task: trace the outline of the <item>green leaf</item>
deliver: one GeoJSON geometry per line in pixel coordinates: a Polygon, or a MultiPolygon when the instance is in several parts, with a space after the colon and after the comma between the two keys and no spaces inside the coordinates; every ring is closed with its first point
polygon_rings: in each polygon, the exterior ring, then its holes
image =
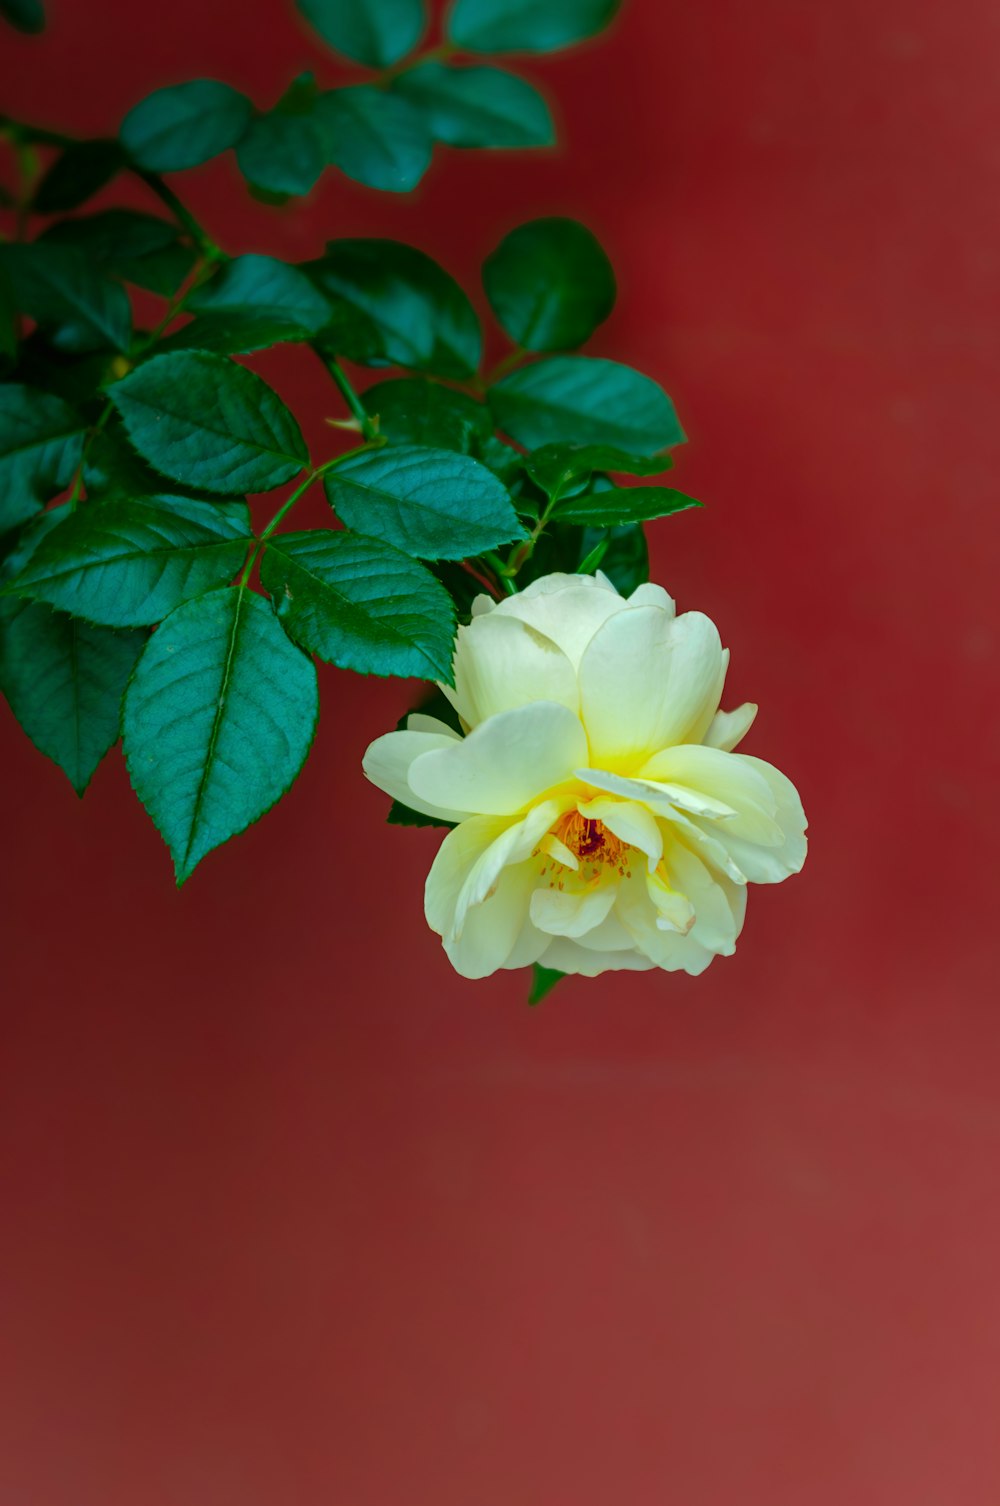
{"type": "Polygon", "coordinates": [[[159,173],[178,171],[198,166],[237,144],[250,123],[254,107],[247,97],[224,83],[208,79],[198,79],[160,89],[147,96],[127,114],[120,128],[120,141],[133,161],[146,170],[159,173]]]}
{"type": "Polygon", "coordinates": [[[376,383],[362,394],[362,403],[367,413],[378,420],[379,431],[393,445],[418,445],[469,453],[477,439],[483,439],[492,434],[492,418],[486,406],[462,392],[421,378],[401,378],[376,383]]]}
{"type": "Polygon", "coordinates": [[[319,711],[315,666],[285,635],[266,600],[244,588],[224,588],[187,602],[171,614],[150,639],[129,684],[124,711],[124,750],[132,784],[172,853],[178,885],[184,881],[207,853],[255,822],[285,793],[301,769],[313,737],[319,711]]]}
{"type": "Polygon", "coordinates": [[[80,509],[38,547],[27,566],[7,589],[100,624],[119,627],[156,624],[182,602],[228,583],[243,565],[251,533],[249,513],[244,503],[207,502],[165,496],[110,501],[80,509]]]}
{"type": "Polygon", "coordinates": [[[316,333],[329,321],[330,305],[307,276],[296,268],[269,256],[248,254],[227,261],[215,275],[187,298],[186,307],[193,313],[266,314],[290,318],[307,336],[316,333]]]}
{"type": "Polygon", "coordinates": [[[358,62],[377,69],[391,66],[411,52],[420,40],[426,25],[425,0],[297,0],[298,9],[329,46],[358,62]]]}
{"type": "MultiPolygon", "coordinates": [[[[482,438],[475,447],[476,457],[497,475],[508,488],[513,488],[519,481],[525,458],[521,452],[490,433],[482,438]]],[[[534,516],[539,511],[535,507],[534,516]]]]}
{"type": "Polygon", "coordinates": [[[437,263],[417,249],[395,241],[363,238],[330,242],[324,257],[303,267],[322,290],[334,299],[341,300],[358,321],[353,325],[342,321],[321,338],[325,346],[364,365],[395,364],[448,378],[465,379],[474,373],[481,357],[481,333],[477,317],[464,291],[437,263]]]}
{"type": "Polygon", "coordinates": [[[425,559],[459,559],[526,537],[505,488],[485,466],[466,456],[429,448],[402,446],[361,454],[340,464],[325,475],[326,496],[345,525],[367,535],[385,540],[408,554],[425,559]]]}
{"type": "Polygon", "coordinates": [[[63,351],[78,353],[111,347],[124,351],[130,343],[131,315],[127,294],[121,285],[108,279],[80,248],[40,241],[30,244],[9,244],[0,246],[0,265],[9,277],[17,307],[50,331],[50,342],[63,351]]]}
{"type": "Polygon", "coordinates": [[[66,245],[76,247],[105,272],[165,297],[172,296],[193,266],[196,255],[190,247],[181,244],[177,227],[158,217],[126,209],[109,209],[92,215],[58,221],[43,232],[39,242],[48,245],[66,245]]]}
{"type": "Polygon", "coordinates": [[[0,14],[18,30],[28,34],[39,34],[45,29],[45,13],[41,0],[0,0],[0,14]]]}
{"type": "Polygon", "coordinates": [[[492,67],[455,67],[429,61],[403,73],[393,81],[392,88],[420,111],[433,139],[457,148],[527,148],[549,146],[555,143],[555,128],[546,100],[531,84],[514,74],[492,67]]]}
{"type": "Polygon", "coordinates": [[[360,85],[329,91],[316,100],[316,118],[325,139],[327,157],[347,176],[372,188],[392,192],[409,192],[420,180],[431,163],[432,141],[420,113],[403,98],[368,85],[360,85]]]}
{"type": "Polygon", "coordinates": [[[522,348],[534,351],[552,351],[572,348],[584,343],[612,311],[617,291],[612,265],[594,235],[582,224],[566,218],[545,218],[526,223],[508,234],[483,264],[483,284],[493,312],[508,335],[522,348]]]}
{"type": "Polygon", "coordinates": [[[556,969],[546,967],[536,962],[532,967],[532,977],[528,1000],[529,1006],[536,1006],[550,993],[566,974],[556,969]]]}
{"type": "Polygon", "coordinates": [[[0,376],[6,376],[16,360],[18,353],[18,322],[12,287],[5,271],[0,266],[0,376]]]}
{"type": "Polygon", "coordinates": [[[684,436],[671,401],[658,384],[630,368],[610,360],[580,356],[559,356],[517,369],[492,388],[488,397],[499,427],[519,443],[532,450],[550,443],[585,441],[611,445],[633,454],[644,455],[683,442],[684,436]]]}
{"type": "Polygon", "coordinates": [[[623,595],[628,595],[640,584],[649,579],[649,559],[647,542],[641,523],[601,528],[551,522],[536,545],[533,555],[518,573],[518,584],[521,589],[539,577],[553,572],[580,573],[599,545],[606,544],[606,549],[599,561],[599,567],[623,595]]]}
{"type": "Polygon", "coordinates": [[[240,141],[236,153],[238,166],[249,183],[270,195],[305,195],[311,190],[327,165],[327,151],[324,136],[316,120],[309,114],[285,111],[279,105],[276,109],[253,120],[240,141]]]}
{"type": "Polygon", "coordinates": [[[447,34],[456,45],[468,51],[487,53],[516,52],[546,52],[562,48],[593,35],[607,25],[618,9],[621,0],[542,0],[456,0],[448,17],[447,34]]]}
{"type": "Polygon", "coordinates": [[[198,347],[223,354],[261,349],[280,342],[308,340],[329,322],[331,306],[306,275],[295,268],[271,257],[249,254],[226,263],[212,279],[188,298],[186,306],[197,316],[191,322],[158,343],[158,351],[198,347]]]}
{"type": "Polygon", "coordinates": [[[669,456],[639,457],[609,445],[577,444],[551,444],[534,451],[525,461],[525,468],[532,479],[550,498],[557,499],[590,480],[594,471],[623,473],[643,476],[662,473],[673,465],[669,456]]]}
{"type": "Polygon", "coordinates": [[[60,398],[19,384],[0,383],[0,533],[14,527],[32,516],[47,501],[69,484],[81,456],[85,420],[60,398]]]}
{"type": "Polygon", "coordinates": [[[605,526],[649,521],[703,505],[694,499],[676,490],[662,487],[614,487],[563,499],[558,505],[554,515],[560,522],[591,526],[605,526]]]}
{"type": "Polygon", "coordinates": [[[98,403],[103,402],[99,389],[107,377],[114,354],[107,351],[78,355],[59,350],[51,345],[45,331],[36,328],[18,347],[16,368],[12,375],[20,384],[56,395],[80,411],[90,421],[96,420],[99,410],[98,403]]]}
{"type": "Polygon", "coordinates": [[[117,140],[96,140],[76,142],[65,148],[43,177],[34,195],[34,210],[42,214],[61,213],[78,207],[109,182],[124,165],[124,156],[117,140]]]}
{"type": "Polygon", "coordinates": [[[128,499],[157,495],[163,492],[163,479],[143,461],[128,441],[121,420],[115,415],[92,439],[86,450],[83,463],[83,480],[88,500],[128,499]]]}
{"type": "Polygon", "coordinates": [[[229,495],[270,490],[291,479],[308,464],[308,452],[297,422],[274,391],[250,370],[217,355],[198,351],[179,351],[153,357],[108,389],[132,444],[154,468],[182,484],[229,495]]]}
{"type": "Polygon", "coordinates": [[[315,530],[273,537],[267,545],[260,578],[273,599],[277,615],[293,639],[325,661],[362,674],[450,680],[454,637],[454,613],[450,597],[426,568],[385,542],[348,532],[315,530]]]}
{"type": "Polygon", "coordinates": [[[394,799],[391,803],[386,818],[387,824],[408,827],[437,827],[452,830],[456,824],[424,813],[415,811],[394,799]]]}
{"type": "Polygon", "coordinates": [[[0,682],[18,722],[38,749],[62,768],[79,796],[83,794],[96,768],[119,735],[121,696],[147,635],[97,627],[40,604],[26,606],[4,622],[0,640],[0,682]]]}

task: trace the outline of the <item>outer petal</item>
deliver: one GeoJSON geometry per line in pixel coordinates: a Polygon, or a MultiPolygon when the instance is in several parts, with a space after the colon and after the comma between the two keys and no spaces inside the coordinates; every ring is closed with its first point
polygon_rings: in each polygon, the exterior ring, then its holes
{"type": "Polygon", "coordinates": [[[388,733],[370,744],[363,758],[363,770],[367,778],[386,793],[417,811],[449,821],[462,821],[464,813],[448,806],[423,799],[409,785],[409,771],[415,759],[429,752],[453,746],[456,740],[453,733],[441,734],[425,731],[408,730],[388,733]]]}
{"type": "Polygon", "coordinates": [[[457,903],[465,883],[480,858],[512,824],[508,818],[492,816],[480,816],[466,819],[446,836],[435,857],[425,883],[425,916],[431,929],[443,936],[453,928],[457,903]]]}
{"type": "Polygon", "coordinates": [[[735,816],[733,808],[711,797],[677,784],[670,784],[638,776],[627,777],[596,769],[580,769],[575,771],[577,777],[588,784],[630,800],[642,802],[661,815],[671,819],[675,807],[688,812],[720,819],[735,816]]]}
{"type": "Polygon", "coordinates": [[[444,948],[455,969],[463,976],[472,979],[485,977],[507,964],[508,959],[519,944],[527,917],[530,897],[536,876],[531,863],[521,863],[503,870],[491,895],[484,903],[468,911],[460,936],[443,938],[444,948]]]}
{"type": "Polygon", "coordinates": [[[656,606],[629,607],[612,617],[598,630],[585,652],[579,670],[581,710],[595,761],[635,767],[655,750],[683,740],[692,721],[698,716],[719,675],[723,655],[718,633],[710,619],[696,612],[673,619],[656,606]]]}
{"type": "Polygon", "coordinates": [[[609,617],[625,610],[627,604],[607,579],[576,575],[552,574],[535,580],[522,592],[507,598],[495,606],[493,615],[510,616],[525,621],[558,645],[568,657],[575,670],[578,666],[584,651],[598,629],[609,617]]]}
{"type": "Polygon", "coordinates": [[[761,845],[776,846],[783,842],[783,832],[775,821],[776,801],[770,785],[745,758],[716,749],[698,745],[682,744],[663,750],[648,761],[642,771],[643,777],[674,792],[675,804],[696,815],[725,816],[726,836],[736,836],[761,845]],[[698,797],[706,801],[707,809],[697,808],[698,797]],[[711,803],[719,802],[722,811],[712,811],[711,803]]]}
{"type": "MultiPolygon", "coordinates": [[[[730,859],[750,881],[762,883],[776,883],[799,871],[804,864],[807,848],[805,833],[807,823],[799,796],[793,784],[781,772],[762,760],[742,754],[730,754],[730,758],[743,764],[768,783],[775,801],[774,820],[781,833],[781,840],[779,845],[761,846],[729,832],[727,823],[713,823],[712,834],[726,850],[730,859]]],[[[695,816],[693,824],[704,831],[705,822],[695,816]]]]}
{"type": "Polygon", "coordinates": [[[565,705],[577,714],[579,699],[575,670],[564,652],[549,638],[519,618],[495,612],[475,618],[458,632],[454,662],[455,688],[441,687],[466,724],[472,728],[492,716],[537,701],[550,701],[565,705]]]}
{"type": "Polygon", "coordinates": [[[671,617],[676,616],[676,608],[674,600],[664,588],[652,582],[645,582],[636,587],[627,599],[628,606],[655,606],[661,608],[671,617]]]}
{"type": "Polygon", "coordinates": [[[560,810],[558,802],[550,801],[536,806],[521,820],[509,825],[475,861],[463,883],[456,902],[452,928],[456,936],[460,934],[470,910],[485,903],[490,897],[504,867],[526,862],[544,834],[557,818],[560,810]]]}
{"type": "Polygon", "coordinates": [[[732,751],[749,731],[756,717],[758,709],[757,704],[746,702],[731,712],[717,711],[702,740],[706,745],[726,751],[732,751]]]}
{"type": "Polygon", "coordinates": [[[695,940],[693,932],[686,934],[660,929],[656,923],[658,913],[648,893],[645,873],[636,874],[633,870],[633,878],[621,883],[616,911],[638,950],[648,957],[653,965],[669,971],[681,970],[696,976],[705,970],[715,954],[695,940]]]}
{"type": "Polygon", "coordinates": [[[578,718],[564,705],[542,701],[504,712],[479,725],[463,740],[442,746],[418,759],[409,769],[410,788],[424,801],[468,812],[491,814],[515,814],[547,790],[570,779],[574,768],[585,761],[586,737],[578,718]]]}
{"type": "Polygon", "coordinates": [[[538,960],[545,966],[557,969],[565,973],[593,977],[610,970],[646,971],[651,969],[657,964],[636,949],[605,952],[585,948],[573,939],[560,937],[553,940],[538,960]]]}
{"type": "Polygon", "coordinates": [[[446,723],[438,719],[422,713],[411,713],[407,719],[406,730],[416,732],[424,732],[437,734],[454,741],[459,740],[461,735],[446,723]]]}
{"type": "Polygon", "coordinates": [[[665,861],[673,887],[684,893],[694,907],[695,919],[690,933],[691,939],[712,953],[726,956],[733,953],[739,929],[726,895],[718,879],[699,858],[679,841],[674,841],[667,849],[665,861]]]}

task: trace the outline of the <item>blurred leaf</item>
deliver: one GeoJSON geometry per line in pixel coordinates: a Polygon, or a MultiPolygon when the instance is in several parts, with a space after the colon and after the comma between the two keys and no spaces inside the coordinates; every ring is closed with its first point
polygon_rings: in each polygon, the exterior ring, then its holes
{"type": "Polygon", "coordinates": [[[16,306],[50,332],[50,342],[61,350],[79,353],[110,347],[124,351],[130,343],[131,313],[127,295],[121,284],[109,280],[80,248],[39,241],[29,244],[0,244],[0,264],[12,286],[16,306]]]}
{"type": "Polygon", "coordinates": [[[41,0],[0,0],[0,14],[18,30],[28,34],[39,34],[45,29],[45,12],[41,0]]]}
{"type": "Polygon", "coordinates": [[[126,163],[121,147],[116,140],[98,140],[76,142],[63,150],[42,179],[34,195],[34,210],[41,214],[61,213],[78,207],[109,182],[126,163]]]}
{"type": "Polygon", "coordinates": [[[620,6],[620,0],[546,0],[456,0],[447,19],[447,34],[456,45],[468,51],[487,53],[512,52],[546,52],[567,46],[593,35],[607,25],[620,6]]]}
{"type": "Polygon", "coordinates": [[[432,153],[432,141],[420,113],[403,98],[366,84],[330,91],[320,96],[316,103],[316,120],[322,132],[327,158],[350,178],[375,189],[393,192],[407,192],[413,189],[429,167],[432,153]]]}
{"type": "Polygon", "coordinates": [[[178,227],[158,217],[126,209],[111,209],[91,215],[59,221],[47,228],[39,239],[41,244],[72,246],[83,252],[106,272],[165,297],[172,296],[193,266],[196,255],[190,247],[181,244],[178,227]]]}
{"type": "Polygon", "coordinates": [[[425,559],[461,559],[526,536],[514,512],[508,493],[491,471],[469,457],[435,449],[409,446],[367,452],[345,461],[324,476],[328,501],[346,526],[373,537],[380,538],[411,555],[425,559]]]}
{"type": "Polygon", "coordinates": [[[209,79],[197,79],[160,89],[147,96],[127,114],[120,128],[121,144],[134,162],[147,171],[160,173],[178,171],[198,166],[237,144],[250,124],[254,107],[247,97],[224,83],[209,79]]]}
{"type": "Polygon", "coordinates": [[[433,381],[417,378],[383,380],[368,388],[362,395],[362,402],[367,413],[378,419],[379,431],[393,445],[417,445],[469,453],[475,441],[492,434],[492,418],[486,406],[462,392],[433,381]]]}
{"type": "Polygon", "coordinates": [[[158,342],[157,351],[198,348],[224,354],[262,349],[281,342],[307,340],[330,321],[331,306],[305,274],[273,258],[251,254],[228,261],[208,282],[188,296],[185,307],[197,316],[188,324],[158,342]]]}
{"type": "Polygon", "coordinates": [[[262,583],[271,595],[279,620],[296,642],[325,661],[362,674],[450,680],[454,633],[454,613],[450,596],[426,568],[383,541],[344,531],[316,530],[272,537],[268,542],[261,570],[262,583]]]}
{"type": "Polygon", "coordinates": [[[0,533],[14,527],[29,518],[69,483],[81,456],[85,420],[60,398],[19,384],[0,383],[0,533]]]}
{"type": "Polygon", "coordinates": [[[256,821],[286,792],[302,767],[314,734],[319,709],[315,667],[286,637],[266,600],[244,587],[216,590],[179,606],[152,635],[130,681],[125,700],[123,734],[125,756],[133,787],[171,852],[178,884],[182,884],[206,854],[256,821]]]}
{"type": "Polygon", "coordinates": [[[528,449],[559,442],[583,442],[608,444],[634,454],[647,455],[685,439],[672,403],[656,382],[628,367],[606,359],[578,356],[556,356],[513,371],[489,391],[489,400],[499,427],[528,449]]]}
{"type": "Polygon", "coordinates": [[[426,25],[425,0],[297,0],[298,9],[329,46],[358,62],[376,69],[391,66],[412,51],[420,40],[426,25]]]}
{"type": "Polygon", "coordinates": [[[313,114],[285,110],[280,105],[273,110],[252,120],[237,147],[237,163],[245,178],[256,188],[272,195],[305,195],[311,190],[327,165],[327,151],[324,133],[313,114]]]}
{"type": "Polygon", "coordinates": [[[121,698],[146,636],[143,632],[120,632],[86,623],[41,604],[28,605],[4,622],[0,638],[0,683],[18,721],[35,746],[63,769],[79,796],[83,794],[96,768],[119,735],[121,698]]]}
{"type": "Polygon", "coordinates": [[[308,452],[296,421],[274,391],[254,373],[220,356],[198,351],[179,351],[153,357],[108,389],[133,445],[156,470],[184,484],[230,495],[269,490],[293,478],[308,462],[308,452]]]}
{"type": "Polygon", "coordinates": [[[612,311],[617,291],[612,265],[597,240],[584,225],[566,218],[548,218],[525,223],[506,236],[483,264],[483,285],[492,309],[501,326],[516,344],[531,351],[552,351],[572,348],[584,343],[612,311]]]}
{"type": "Polygon", "coordinates": [[[403,73],[393,81],[392,88],[419,110],[434,140],[459,148],[528,148],[554,145],[555,129],[546,100],[531,84],[514,74],[492,67],[457,67],[429,61],[403,73]]]}
{"type": "Polygon", "coordinates": [[[249,513],[244,503],[208,502],[164,495],[94,504],[75,512],[55,534],[44,540],[12,585],[18,595],[41,601],[86,620],[109,626],[126,627],[156,624],[182,602],[228,583],[242,566],[251,534],[249,513]]]}
{"type": "Polygon", "coordinates": [[[396,241],[364,238],[328,242],[326,256],[303,267],[325,294],[347,305],[354,321],[341,319],[320,337],[324,347],[366,365],[395,364],[449,378],[466,379],[478,368],[481,352],[481,333],[477,317],[464,291],[437,263],[417,249],[396,241]]]}

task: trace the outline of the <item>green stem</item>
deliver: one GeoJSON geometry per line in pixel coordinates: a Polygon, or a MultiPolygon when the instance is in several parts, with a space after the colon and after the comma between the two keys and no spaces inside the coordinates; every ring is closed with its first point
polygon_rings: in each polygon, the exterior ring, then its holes
{"type": "Polygon", "coordinates": [[[506,566],[507,575],[513,580],[521,568],[531,557],[538,540],[543,532],[558,498],[552,495],[548,500],[527,540],[516,546],[506,566]]]}
{"type": "Polygon", "coordinates": [[[160,175],[133,166],[131,170],[144,182],[169,210],[179,225],[186,231],[205,258],[218,259],[222,254],[220,249],[175,193],[164,181],[160,175]]]}
{"type": "Polygon", "coordinates": [[[507,565],[496,552],[485,552],[482,557],[492,568],[503,588],[508,595],[517,594],[517,589],[507,565]]]}
{"type": "Polygon", "coordinates": [[[492,386],[511,371],[523,363],[528,353],[519,347],[514,347],[481,379],[484,390],[492,386]]]}
{"type": "Polygon", "coordinates": [[[272,517],[258,536],[246,563],[239,582],[240,586],[246,586],[255,563],[265,543],[312,484],[329,470],[349,459],[374,447],[378,447],[382,441],[376,440],[374,445],[369,443],[355,447],[332,458],[311,469],[272,517]]]}
{"type": "Polygon", "coordinates": [[[311,348],[323,363],[332,377],[366,440],[370,442],[378,438],[377,426],[365,410],[360,397],[354,389],[336,356],[325,353],[317,344],[312,344],[311,348]]]}
{"type": "Polygon", "coordinates": [[[403,60],[380,71],[372,82],[380,86],[390,83],[393,79],[426,63],[448,61],[459,50],[454,43],[444,42],[437,46],[403,60]]]}

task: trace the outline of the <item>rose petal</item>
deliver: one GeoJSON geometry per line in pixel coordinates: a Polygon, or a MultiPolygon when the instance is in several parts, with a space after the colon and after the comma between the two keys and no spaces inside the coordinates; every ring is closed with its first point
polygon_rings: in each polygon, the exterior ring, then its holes
{"type": "Polygon", "coordinates": [[[448,821],[457,822],[463,819],[463,813],[447,805],[425,800],[410,788],[408,775],[414,760],[424,754],[453,746],[456,740],[449,728],[447,734],[418,730],[395,731],[375,740],[368,748],[363,759],[363,771],[371,782],[395,799],[415,810],[448,821]]]}
{"type": "Polygon", "coordinates": [[[565,706],[551,702],[538,702],[496,715],[478,726],[464,739],[428,752],[408,769],[410,786],[423,801],[479,814],[513,814],[520,811],[542,793],[571,778],[573,768],[585,761],[586,737],[578,718],[565,706]]]}

